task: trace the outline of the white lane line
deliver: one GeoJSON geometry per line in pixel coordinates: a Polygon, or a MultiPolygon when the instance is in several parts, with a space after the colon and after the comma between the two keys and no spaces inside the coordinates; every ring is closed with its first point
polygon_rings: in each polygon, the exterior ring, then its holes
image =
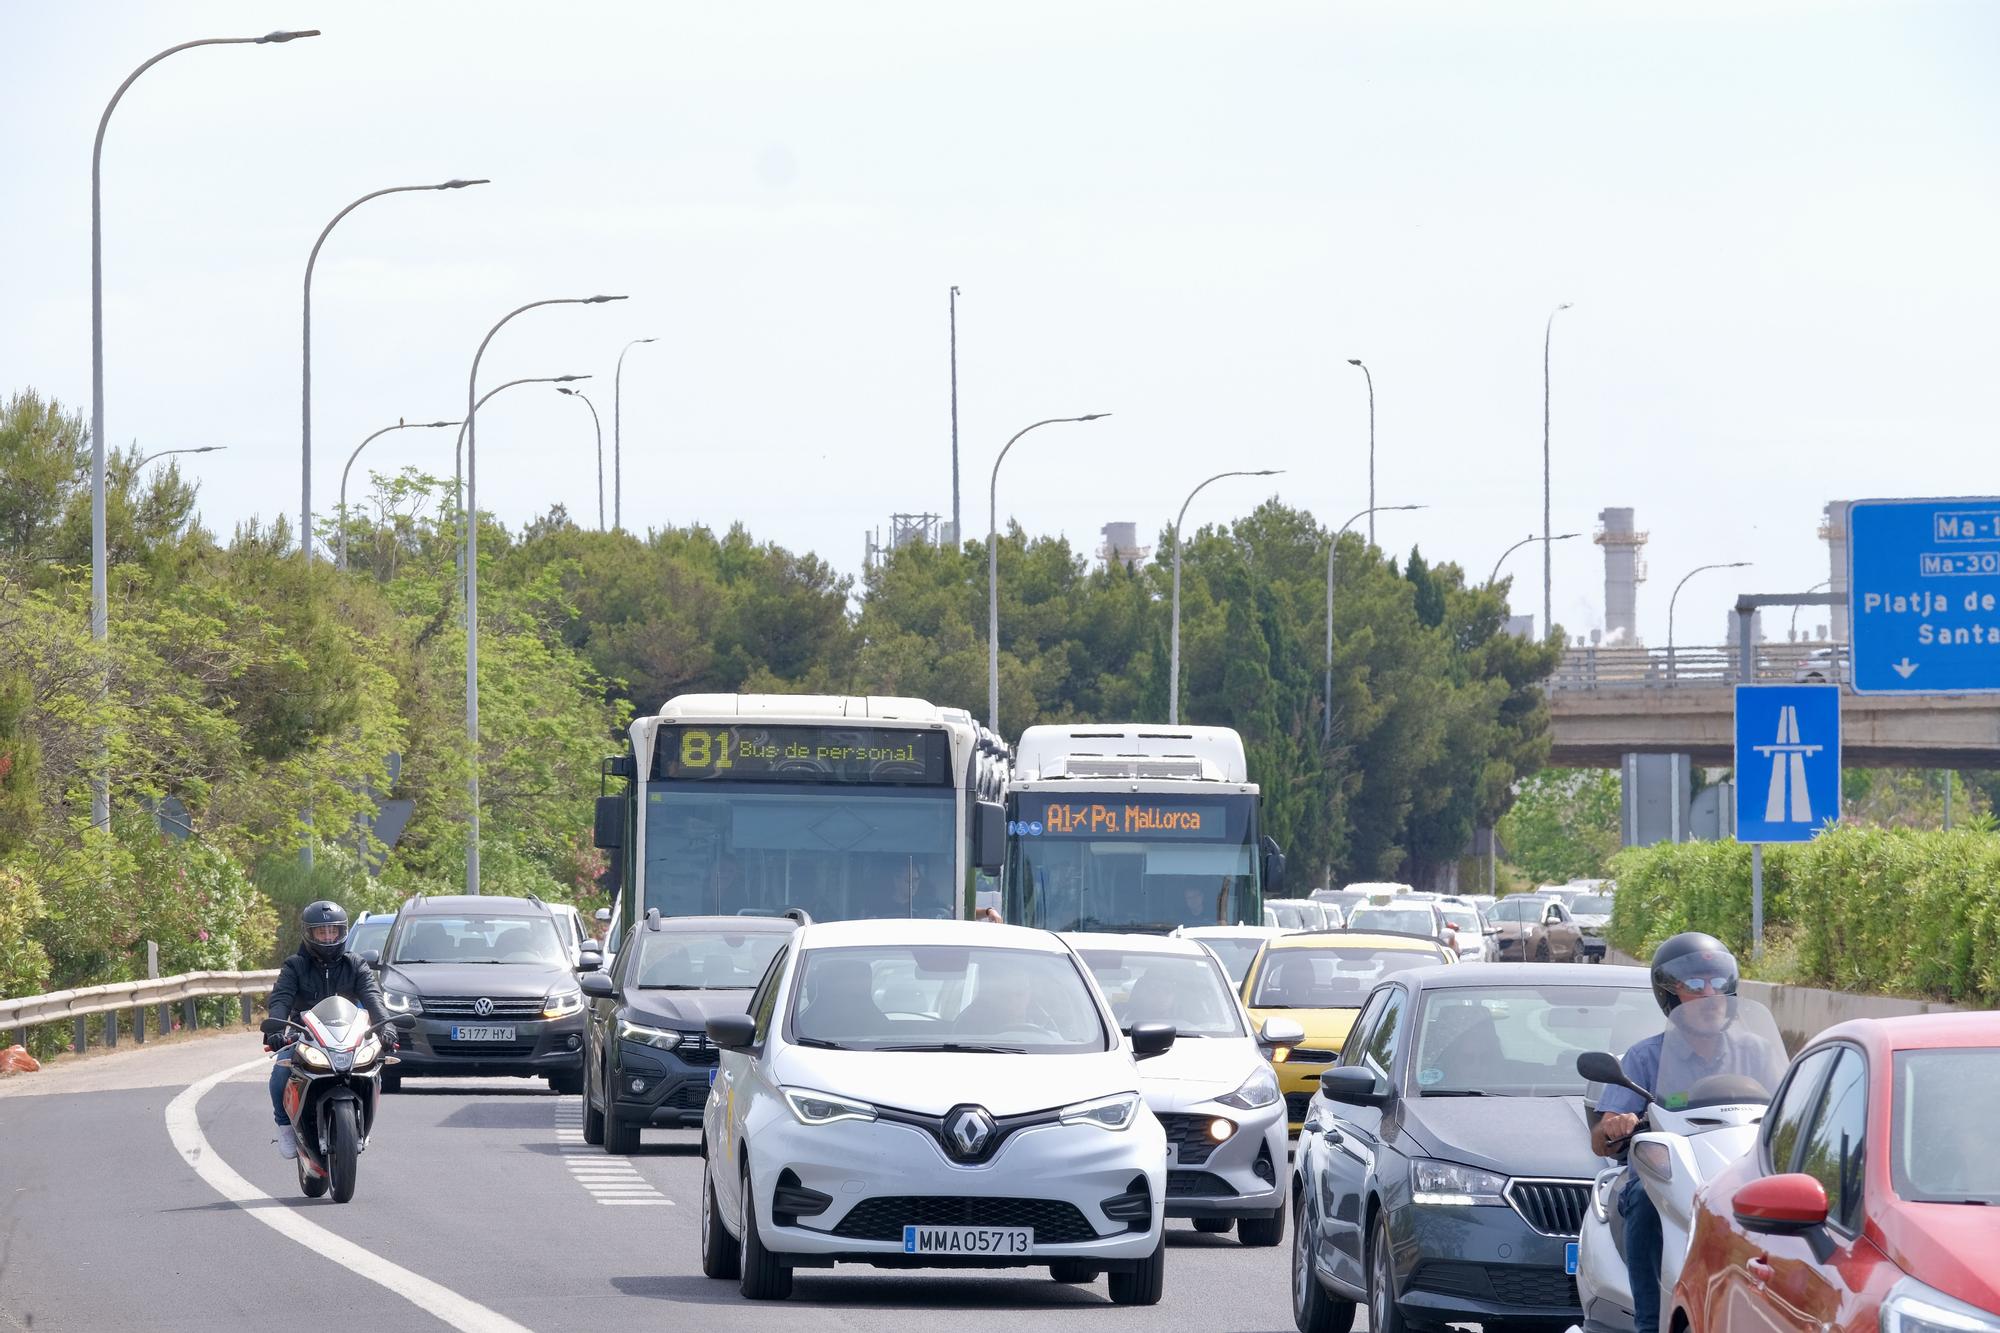
{"type": "Polygon", "coordinates": [[[201,1079],[180,1092],[165,1108],[165,1124],[176,1149],[200,1177],[226,1199],[242,1208],[245,1214],[291,1240],[402,1297],[421,1310],[463,1333],[531,1333],[522,1325],[439,1284],[399,1266],[302,1217],[290,1207],[256,1208],[242,1207],[256,1202],[277,1202],[235,1171],[214,1150],[199,1125],[198,1107],[202,1097],[218,1083],[269,1063],[263,1056],[201,1079]]]}
{"type": "Polygon", "coordinates": [[[673,1206],[675,1201],[662,1197],[652,1198],[604,1199],[597,1200],[602,1206],[673,1206]]]}
{"type": "Polygon", "coordinates": [[[608,1206],[629,1205],[674,1206],[674,1201],[661,1195],[630,1161],[584,1143],[581,1126],[583,1108],[581,1097],[560,1099],[555,1106],[555,1129],[558,1153],[563,1155],[572,1177],[597,1203],[608,1206]]]}

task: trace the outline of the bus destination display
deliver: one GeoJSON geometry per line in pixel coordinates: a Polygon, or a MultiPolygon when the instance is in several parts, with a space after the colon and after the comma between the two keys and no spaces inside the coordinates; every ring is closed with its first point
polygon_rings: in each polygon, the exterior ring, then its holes
{"type": "Polygon", "coordinates": [[[877,727],[737,724],[725,726],[661,726],[656,743],[656,771],[665,780],[722,781],[829,784],[951,785],[948,736],[944,732],[877,727]]]}
{"type": "Polygon", "coordinates": [[[1047,797],[1025,793],[1018,796],[1008,832],[1016,836],[1070,838],[1159,838],[1231,841],[1241,838],[1241,819],[1226,802],[1178,800],[1143,794],[1095,799],[1047,797]]]}

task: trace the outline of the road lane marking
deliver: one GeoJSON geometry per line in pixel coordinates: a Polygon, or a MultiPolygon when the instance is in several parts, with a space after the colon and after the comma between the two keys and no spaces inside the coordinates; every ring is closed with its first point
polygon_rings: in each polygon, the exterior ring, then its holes
{"type": "Polygon", "coordinates": [[[582,1097],[558,1097],[555,1106],[554,1120],[558,1152],[564,1155],[573,1180],[584,1188],[597,1203],[608,1206],[625,1205],[674,1206],[674,1201],[660,1194],[629,1160],[584,1144],[581,1126],[583,1111],[582,1097]]]}
{"type": "Polygon", "coordinates": [[[531,1333],[526,1327],[435,1282],[399,1266],[299,1215],[291,1205],[261,1209],[245,1205],[276,1201],[234,1170],[214,1150],[199,1125],[198,1108],[201,1098],[218,1083],[269,1064],[264,1056],[208,1076],[186,1087],[165,1107],[165,1125],[178,1152],[206,1183],[250,1217],[291,1240],[381,1286],[462,1333],[531,1333]]]}

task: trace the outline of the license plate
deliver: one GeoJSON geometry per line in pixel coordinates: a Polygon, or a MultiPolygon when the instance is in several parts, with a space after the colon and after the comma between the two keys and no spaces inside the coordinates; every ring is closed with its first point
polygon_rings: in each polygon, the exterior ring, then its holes
{"type": "Polygon", "coordinates": [[[479,1025],[481,1026],[454,1026],[451,1031],[452,1039],[456,1041],[478,1042],[483,1041],[515,1041],[516,1028],[512,1026],[479,1025]]]}
{"type": "Polygon", "coordinates": [[[1021,1256],[1030,1254],[1032,1249],[1032,1228],[1015,1228],[905,1226],[903,1236],[904,1253],[920,1255],[1021,1256]]]}
{"type": "Polygon", "coordinates": [[[1567,1275],[1575,1276],[1578,1272],[1580,1248],[1579,1242],[1570,1242],[1566,1244],[1565,1257],[1565,1271],[1567,1275]]]}

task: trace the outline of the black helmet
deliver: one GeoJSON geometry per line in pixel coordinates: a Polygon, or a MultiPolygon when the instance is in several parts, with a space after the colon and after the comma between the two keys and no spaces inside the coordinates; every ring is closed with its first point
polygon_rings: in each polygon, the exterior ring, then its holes
{"type": "Polygon", "coordinates": [[[1715,994],[1736,995],[1740,971],[1735,958],[1719,940],[1705,933],[1689,931],[1678,934],[1663,942],[1653,954],[1650,973],[1653,990],[1663,1013],[1670,1014],[1682,1002],[1678,990],[1684,986],[1715,994]]]}
{"type": "Polygon", "coordinates": [[[344,951],[349,931],[349,920],[346,912],[338,903],[328,900],[320,900],[307,905],[300,914],[306,948],[322,962],[329,963],[339,958],[344,951]]]}

